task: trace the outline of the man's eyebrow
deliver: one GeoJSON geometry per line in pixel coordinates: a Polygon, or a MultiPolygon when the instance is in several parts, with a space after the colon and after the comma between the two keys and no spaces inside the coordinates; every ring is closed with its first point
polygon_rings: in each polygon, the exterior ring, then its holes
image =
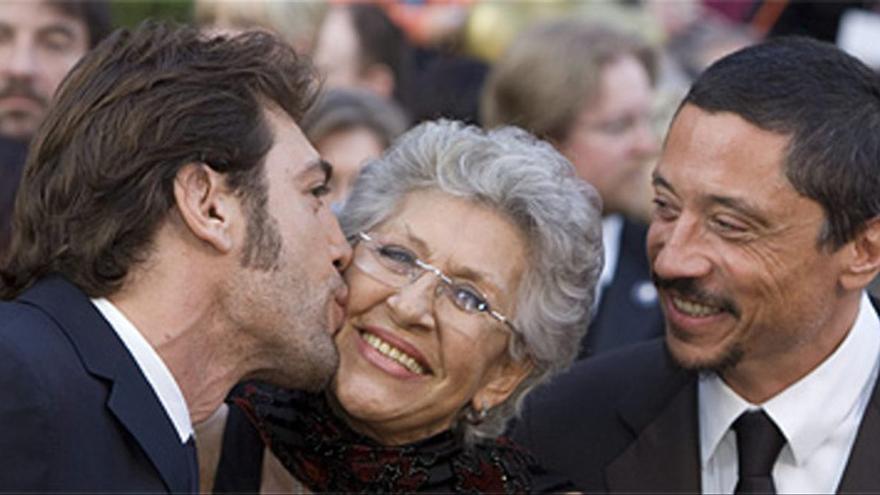
{"type": "Polygon", "coordinates": [[[766,228],[769,224],[765,216],[759,208],[744,198],[738,198],[727,196],[711,195],[707,197],[710,202],[721,205],[736,211],[748,217],[766,228]]]}
{"type": "MultiPolygon", "coordinates": [[[[737,198],[728,196],[714,195],[710,195],[706,198],[709,203],[718,204],[736,211],[750,218],[765,227],[770,225],[767,220],[761,209],[744,198],[737,198]]],[[[652,175],[652,184],[656,187],[661,187],[675,193],[674,187],[665,179],[655,171],[652,175]]]]}
{"type": "Polygon", "coordinates": [[[44,26],[39,29],[39,34],[49,34],[60,33],[72,38],[74,35],[74,30],[69,27],[68,25],[60,23],[44,26]]]}
{"type": "Polygon", "coordinates": [[[332,177],[333,172],[333,168],[331,164],[322,158],[319,158],[307,163],[305,169],[298,175],[301,177],[307,176],[319,172],[324,174],[325,183],[329,183],[332,177]]]}
{"type": "Polygon", "coordinates": [[[656,187],[662,187],[671,191],[671,192],[675,192],[675,190],[669,182],[665,179],[655,170],[652,174],[652,185],[656,187]]]}

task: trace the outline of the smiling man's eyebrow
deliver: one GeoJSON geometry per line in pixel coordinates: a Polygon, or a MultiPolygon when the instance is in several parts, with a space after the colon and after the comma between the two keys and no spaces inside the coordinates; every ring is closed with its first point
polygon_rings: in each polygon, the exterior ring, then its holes
{"type": "MultiPolygon", "coordinates": [[[[720,205],[736,211],[755,221],[762,226],[770,226],[762,210],[744,198],[737,198],[729,196],[715,195],[708,195],[705,200],[710,203],[720,205]]],[[[674,187],[656,171],[652,175],[652,184],[656,187],[661,187],[675,193],[674,187]]]]}
{"type": "Polygon", "coordinates": [[[727,196],[715,195],[709,195],[708,200],[712,203],[719,204],[730,209],[734,210],[747,217],[765,227],[770,225],[760,208],[754,205],[746,199],[727,196]]]}
{"type": "Polygon", "coordinates": [[[675,190],[669,182],[664,178],[655,170],[652,174],[652,185],[656,187],[662,187],[671,191],[671,192],[675,192],[675,190]]]}

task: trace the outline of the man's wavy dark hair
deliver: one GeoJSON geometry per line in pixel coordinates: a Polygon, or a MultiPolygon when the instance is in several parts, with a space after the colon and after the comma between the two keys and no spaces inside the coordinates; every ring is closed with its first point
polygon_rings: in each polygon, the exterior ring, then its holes
{"type": "Polygon", "coordinates": [[[85,56],[62,84],[46,119],[35,137],[16,202],[12,244],[0,268],[0,297],[12,298],[45,274],[60,273],[93,297],[107,296],[117,290],[132,266],[148,257],[154,234],[174,204],[173,181],[180,167],[199,161],[226,175],[229,186],[240,193],[248,212],[260,211],[267,197],[262,163],[274,140],[263,111],[276,107],[298,121],[314,99],[318,84],[312,66],[272,34],[257,32],[231,37],[208,37],[194,28],[148,21],[135,30],[117,30],[85,56]]]}
{"type": "Polygon", "coordinates": [[[708,68],[694,84],[681,106],[691,104],[707,112],[732,112],[761,129],[791,136],[783,170],[789,181],[799,193],[819,203],[824,209],[826,221],[818,241],[819,247],[835,250],[854,238],[870,220],[880,215],[880,83],[880,77],[858,60],[830,44],[803,37],[783,37],[741,50],[720,60],[708,68]]]}

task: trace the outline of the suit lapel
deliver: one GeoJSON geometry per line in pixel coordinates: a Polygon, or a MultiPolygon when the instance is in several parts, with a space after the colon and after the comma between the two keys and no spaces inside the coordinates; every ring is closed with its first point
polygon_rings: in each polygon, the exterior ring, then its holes
{"type": "Polygon", "coordinates": [[[627,400],[621,403],[619,410],[620,418],[634,434],[635,439],[626,450],[606,467],[605,473],[607,486],[610,492],[665,492],[669,493],[682,492],[699,493],[701,485],[701,475],[699,451],[696,382],[693,374],[674,367],[667,357],[665,374],[666,378],[654,391],[633,391],[627,400]]]}
{"type": "Polygon", "coordinates": [[[848,462],[838,489],[838,493],[875,493],[880,485],[880,449],[876,443],[880,437],[880,396],[876,382],[871,400],[862,419],[854,445],[850,453],[848,462]]]}
{"type": "Polygon", "coordinates": [[[84,365],[90,373],[111,381],[107,407],[139,444],[172,492],[186,492],[190,490],[190,478],[185,450],[171,421],[137,364],[113,330],[84,293],[61,277],[50,277],[39,282],[20,297],[21,302],[35,306],[48,314],[61,327],[77,350],[84,365]]]}
{"type": "MultiPolygon", "coordinates": [[[[880,484],[880,448],[876,445],[880,435],[880,389],[875,381],[870,401],[860,424],[856,439],[850,454],[849,459],[838,488],[838,493],[867,493],[876,492],[880,484]]],[[[876,312],[879,304],[872,296],[871,301],[876,312]]]]}
{"type": "Polygon", "coordinates": [[[161,405],[155,397],[152,390],[146,382],[139,370],[135,370],[140,376],[124,376],[117,375],[107,403],[108,407],[138,442],[159,472],[169,489],[175,493],[189,493],[191,483],[187,457],[178,435],[161,405]],[[151,394],[151,400],[145,400],[145,394],[151,394]]]}

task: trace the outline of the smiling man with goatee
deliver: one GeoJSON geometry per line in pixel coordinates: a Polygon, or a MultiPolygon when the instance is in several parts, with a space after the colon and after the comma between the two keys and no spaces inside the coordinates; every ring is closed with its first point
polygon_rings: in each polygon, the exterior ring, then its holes
{"type": "Polygon", "coordinates": [[[637,345],[581,365],[531,402],[516,435],[537,453],[540,461],[576,481],[586,492],[743,493],[835,493],[880,491],[876,444],[880,439],[880,394],[876,390],[880,352],[880,321],[876,304],[865,290],[880,268],[880,80],[869,68],[831,45],[803,38],[782,38],[742,50],[715,63],[695,82],[672,122],[661,159],[653,173],[654,211],[647,241],[648,254],[666,319],[666,338],[637,345]]]}

